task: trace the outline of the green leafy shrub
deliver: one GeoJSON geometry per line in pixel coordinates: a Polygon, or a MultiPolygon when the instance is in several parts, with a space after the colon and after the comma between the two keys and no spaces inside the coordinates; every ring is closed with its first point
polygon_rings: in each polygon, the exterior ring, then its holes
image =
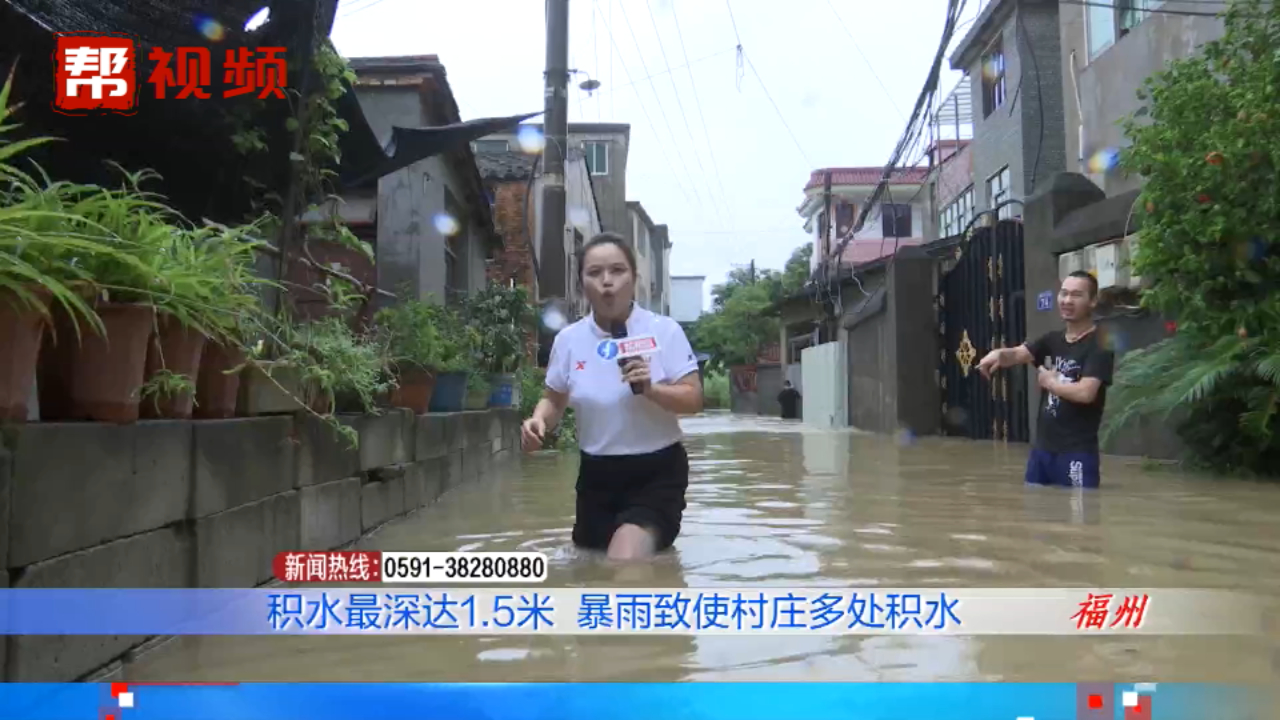
{"type": "Polygon", "coordinates": [[[1280,392],[1280,257],[1275,252],[1280,233],[1280,107],[1275,82],[1280,75],[1280,9],[1275,4],[1240,0],[1225,12],[1225,34],[1188,58],[1176,60],[1148,80],[1138,98],[1146,103],[1124,126],[1133,144],[1121,153],[1122,168],[1146,179],[1137,208],[1143,223],[1132,270],[1150,284],[1142,298],[1143,305],[1177,321],[1177,336],[1124,357],[1118,369],[1106,435],[1136,416],[1181,417],[1179,428],[1193,463],[1222,470],[1273,474],[1280,470],[1275,419],[1280,392]]]}

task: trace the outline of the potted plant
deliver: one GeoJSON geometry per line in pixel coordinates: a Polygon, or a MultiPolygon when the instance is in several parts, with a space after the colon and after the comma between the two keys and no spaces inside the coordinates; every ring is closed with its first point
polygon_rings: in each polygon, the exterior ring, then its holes
{"type": "Polygon", "coordinates": [[[452,307],[443,307],[440,312],[440,328],[442,353],[436,378],[436,383],[429,406],[429,412],[461,412],[465,407],[468,391],[468,376],[475,366],[472,352],[479,332],[467,325],[464,318],[452,307]]]}
{"type": "Polygon", "coordinates": [[[388,339],[392,369],[398,386],[391,391],[390,404],[394,407],[410,408],[416,415],[428,412],[436,385],[436,376],[445,366],[447,359],[456,354],[447,327],[446,308],[419,300],[409,300],[378,312],[374,321],[388,339]]]}
{"type": "MultiPolygon", "coordinates": [[[[206,345],[211,338],[224,343],[260,308],[250,271],[256,246],[245,231],[209,224],[199,229],[178,228],[161,252],[169,291],[154,299],[159,311],[147,358],[145,393],[153,398],[142,404],[141,416],[156,418],[191,418],[197,388],[196,381],[206,345]]],[[[224,415],[225,409],[215,411],[224,415]]]]}
{"type": "Polygon", "coordinates": [[[534,315],[524,288],[491,284],[486,289],[471,296],[468,303],[467,312],[473,326],[485,328],[479,350],[481,366],[487,372],[491,392],[486,404],[490,407],[513,407],[519,404],[519,390],[515,374],[519,369],[525,357],[526,334],[532,327],[534,315]]]}
{"type": "Polygon", "coordinates": [[[91,280],[92,304],[102,323],[97,332],[80,334],[73,319],[67,313],[55,313],[52,333],[48,333],[38,372],[42,419],[89,420],[124,423],[138,419],[149,340],[155,326],[158,306],[173,311],[182,304],[171,292],[164,250],[180,231],[172,222],[173,214],[137,188],[148,173],[126,174],[125,186],[117,190],[52,182],[43,198],[60,212],[50,214],[45,232],[67,239],[86,238],[96,242],[103,251],[76,252],[71,262],[91,280]]]}
{"type": "Polygon", "coordinates": [[[14,113],[8,102],[13,76],[12,71],[0,91],[0,198],[0,422],[25,421],[28,416],[28,402],[36,374],[37,359],[52,309],[59,309],[72,320],[71,325],[77,332],[82,320],[93,330],[102,331],[101,321],[86,302],[84,286],[87,275],[72,260],[72,253],[110,252],[89,238],[67,237],[45,231],[72,217],[60,211],[68,202],[58,194],[67,192],[67,186],[43,184],[8,163],[32,147],[52,141],[51,137],[9,142],[3,136],[18,126],[3,124],[14,113]]]}

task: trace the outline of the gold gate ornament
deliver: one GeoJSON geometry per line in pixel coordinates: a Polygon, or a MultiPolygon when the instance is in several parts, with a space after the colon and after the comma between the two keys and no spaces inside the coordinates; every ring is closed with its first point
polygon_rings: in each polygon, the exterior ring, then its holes
{"type": "Polygon", "coordinates": [[[966,329],[962,333],[962,338],[955,353],[956,357],[960,364],[962,375],[967,378],[972,364],[976,358],[977,352],[975,347],[971,342],[966,329]]]}

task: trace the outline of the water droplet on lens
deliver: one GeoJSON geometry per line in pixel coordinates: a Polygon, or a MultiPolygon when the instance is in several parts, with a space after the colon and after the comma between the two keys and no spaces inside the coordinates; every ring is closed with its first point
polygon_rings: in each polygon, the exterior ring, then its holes
{"type": "Polygon", "coordinates": [[[457,220],[450,215],[442,212],[436,214],[433,218],[433,224],[437,231],[442,234],[448,236],[452,236],[456,234],[460,231],[460,225],[457,220]]]}
{"type": "Polygon", "coordinates": [[[1106,173],[1113,169],[1118,165],[1120,156],[1118,149],[1108,147],[1100,150],[1093,154],[1087,161],[1087,168],[1092,173],[1106,173]]]}
{"type": "Polygon", "coordinates": [[[517,134],[517,143],[522,151],[529,154],[534,154],[541,153],[545,146],[545,139],[542,131],[535,127],[526,125],[521,127],[517,134]]]}

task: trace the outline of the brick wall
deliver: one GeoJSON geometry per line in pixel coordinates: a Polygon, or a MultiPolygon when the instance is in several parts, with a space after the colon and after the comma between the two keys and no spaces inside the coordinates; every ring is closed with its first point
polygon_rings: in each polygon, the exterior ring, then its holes
{"type": "Polygon", "coordinates": [[[523,181],[493,182],[495,228],[504,238],[505,247],[490,264],[488,268],[489,281],[505,283],[514,277],[519,284],[529,289],[532,297],[534,293],[536,279],[530,249],[530,237],[531,219],[525,217],[527,183],[523,181]]]}
{"type": "Polygon", "coordinates": [[[958,150],[953,146],[943,147],[940,153],[942,159],[945,163],[940,170],[936,183],[937,205],[940,211],[958,197],[966,189],[974,183],[971,148],[966,144],[958,150]]]}

